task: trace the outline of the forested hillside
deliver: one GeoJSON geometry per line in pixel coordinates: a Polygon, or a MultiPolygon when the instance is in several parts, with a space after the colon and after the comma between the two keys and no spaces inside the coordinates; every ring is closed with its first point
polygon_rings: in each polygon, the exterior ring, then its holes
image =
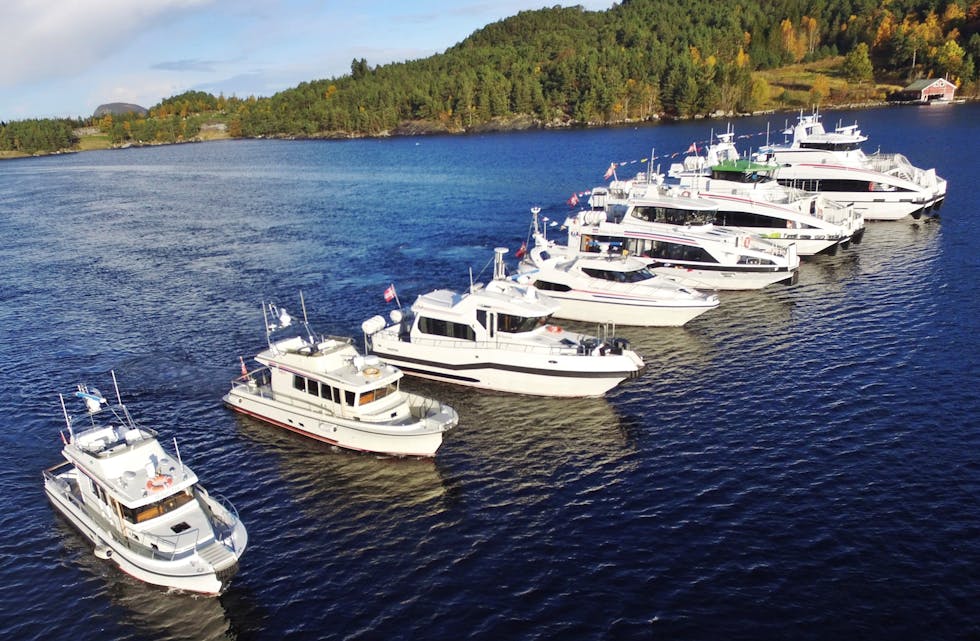
{"type": "Polygon", "coordinates": [[[442,54],[419,60],[376,66],[365,60],[353,60],[349,75],[307,82],[269,97],[225,97],[193,92],[170,98],[151,108],[149,117],[106,117],[96,122],[115,144],[130,141],[173,141],[193,138],[206,120],[224,122],[229,136],[366,136],[425,131],[461,131],[497,127],[602,124],[717,113],[734,113],[845,100],[884,98],[884,92],[873,81],[900,86],[917,77],[945,76],[961,85],[960,95],[975,95],[980,54],[980,0],[684,0],[626,0],[604,12],[588,12],[580,7],[531,10],[482,28],[442,54]],[[766,70],[823,60],[832,62],[810,78],[803,89],[770,83],[766,70]]]}

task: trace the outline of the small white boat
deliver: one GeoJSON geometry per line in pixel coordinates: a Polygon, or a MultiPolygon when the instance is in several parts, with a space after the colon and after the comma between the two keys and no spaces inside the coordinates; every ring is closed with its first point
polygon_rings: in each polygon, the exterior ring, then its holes
{"type": "Polygon", "coordinates": [[[233,410],[314,439],[348,449],[394,456],[433,456],[442,443],[444,434],[458,423],[458,415],[454,409],[435,400],[400,390],[403,371],[374,357],[360,355],[351,338],[317,335],[310,328],[303,303],[303,326],[300,334],[286,336],[283,330],[292,325],[292,319],[285,310],[274,305],[263,306],[268,347],[254,358],[263,366],[248,372],[242,360],[242,375],[232,381],[231,389],[223,398],[224,404],[233,410]]]}
{"type": "Polygon", "coordinates": [[[111,404],[95,389],[80,384],[74,396],[85,403],[86,411],[70,416],[63,395],[61,403],[67,426],[67,436],[62,432],[64,462],[43,471],[45,491],[53,505],[79,530],[94,543],[96,556],[113,561],[125,572],[142,581],[170,588],[213,595],[221,593],[238,570],[238,562],[247,545],[248,535],[232,504],[204,490],[194,472],[182,462],[174,440],[175,458],[161,447],[155,431],[137,424],[123,403],[113,374],[117,403],[111,404]]]}
{"type": "Polygon", "coordinates": [[[560,306],[556,301],[538,293],[534,287],[518,284],[506,276],[503,262],[504,248],[496,248],[494,264],[494,277],[487,285],[472,284],[469,291],[463,293],[442,289],[418,296],[406,315],[400,309],[392,311],[390,324],[381,316],[373,316],[362,324],[367,350],[411,375],[490,390],[523,394],[564,397],[600,396],[628,378],[638,375],[644,366],[643,359],[629,348],[626,339],[612,338],[604,339],[571,331],[549,322],[560,306]]]}
{"type": "Polygon", "coordinates": [[[617,252],[608,252],[608,246],[598,253],[587,253],[558,244],[547,238],[546,228],[539,227],[539,208],[533,208],[533,245],[521,262],[514,277],[520,282],[529,283],[560,304],[555,317],[572,320],[620,325],[645,326],[681,326],[717,306],[719,302],[717,295],[702,293],[649,270],[645,261],[617,252]]]}
{"type": "Polygon", "coordinates": [[[609,188],[599,187],[593,189],[589,201],[591,209],[581,211],[567,218],[564,224],[568,231],[568,246],[587,252],[599,252],[602,245],[627,252],[648,263],[652,271],[689,287],[707,290],[747,290],[758,289],[777,283],[793,283],[797,279],[800,260],[794,244],[783,247],[754,234],[717,227],[711,224],[691,225],[676,222],[692,215],[714,216],[719,205],[711,200],[686,196],[680,188],[646,184],[636,190],[629,181],[611,181],[609,188]]]}
{"type": "Polygon", "coordinates": [[[935,169],[926,170],[916,167],[902,154],[877,152],[867,156],[860,148],[867,139],[855,125],[839,126],[832,132],[825,131],[818,114],[805,115],[801,112],[797,124],[783,132],[790,139],[783,143],[764,146],[754,157],[757,161],[776,165],[773,175],[781,184],[823,194],[841,203],[851,203],[865,220],[897,220],[910,215],[916,218],[939,209],[945,197],[948,182],[936,175],[935,169]]]}
{"type": "Polygon", "coordinates": [[[717,203],[717,209],[710,220],[693,214],[686,221],[695,224],[711,223],[717,226],[758,235],[780,245],[796,244],[797,255],[808,256],[823,253],[836,253],[839,247],[846,247],[852,242],[859,243],[864,233],[864,219],[851,204],[839,203],[820,193],[807,192],[781,184],[772,177],[777,167],[741,158],[734,144],[734,133],[730,128],[704,150],[704,155],[688,155],[682,162],[671,165],[668,175],[684,190],[717,203]]]}

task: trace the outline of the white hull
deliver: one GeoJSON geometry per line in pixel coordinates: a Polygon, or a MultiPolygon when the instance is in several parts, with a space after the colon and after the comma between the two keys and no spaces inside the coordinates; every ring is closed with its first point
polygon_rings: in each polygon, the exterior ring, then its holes
{"type": "MultiPolygon", "coordinates": [[[[211,595],[219,595],[238,568],[237,556],[226,548],[217,552],[223,560],[218,570],[202,557],[200,549],[178,559],[151,558],[134,552],[116,538],[73,501],[69,491],[58,481],[46,478],[45,491],[55,508],[94,544],[96,554],[113,562],[124,572],[144,582],[168,588],[211,595]]],[[[245,537],[243,529],[239,535],[245,537]]],[[[242,540],[241,547],[246,543],[242,540]]]]}
{"type": "Polygon", "coordinates": [[[617,296],[614,300],[603,300],[603,294],[597,294],[592,298],[586,299],[567,296],[563,292],[547,291],[548,295],[559,302],[560,307],[555,317],[570,320],[606,324],[625,325],[645,327],[671,327],[682,326],[704,313],[716,307],[717,303],[707,305],[659,304],[637,301],[629,301],[617,296]]]}
{"type": "Polygon", "coordinates": [[[346,449],[397,456],[433,456],[441,445],[446,426],[455,424],[455,412],[447,407],[415,395],[405,393],[414,407],[424,408],[430,413],[425,421],[409,420],[402,424],[380,424],[339,417],[305,401],[288,398],[280,400],[260,388],[236,383],[228,394],[223,397],[223,402],[231,409],[305,436],[346,449]]]}
{"type": "Polygon", "coordinates": [[[614,369],[599,369],[623,364],[622,358],[586,358],[573,353],[564,355],[551,352],[533,353],[533,348],[521,344],[513,351],[504,351],[497,345],[481,348],[479,344],[456,342],[449,346],[399,341],[396,334],[387,330],[372,335],[372,352],[410,375],[484,389],[521,394],[562,397],[582,397],[601,396],[624,380],[637,373],[621,367],[614,369]]]}
{"type": "Polygon", "coordinates": [[[679,284],[703,290],[730,291],[740,291],[761,289],[774,284],[795,282],[798,274],[794,271],[790,273],[785,271],[775,272],[756,272],[700,269],[681,266],[667,266],[651,264],[650,269],[657,274],[671,279],[679,284]]]}

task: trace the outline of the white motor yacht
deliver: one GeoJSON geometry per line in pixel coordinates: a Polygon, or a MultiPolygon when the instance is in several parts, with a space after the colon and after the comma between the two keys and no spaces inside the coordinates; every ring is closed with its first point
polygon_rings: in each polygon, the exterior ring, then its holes
{"type": "Polygon", "coordinates": [[[516,279],[533,285],[560,304],[555,317],[572,320],[620,325],[645,326],[681,326],[717,306],[719,302],[717,295],[703,293],[650,271],[645,262],[622,252],[609,252],[607,247],[599,253],[587,253],[561,245],[547,238],[547,218],[544,227],[539,226],[539,208],[533,208],[533,245],[519,265],[516,279]]]}
{"type": "Polygon", "coordinates": [[[485,285],[473,284],[463,293],[442,289],[419,295],[406,314],[399,309],[392,312],[390,325],[382,316],[373,316],[362,324],[368,350],[386,362],[396,365],[411,375],[490,390],[524,394],[565,397],[600,396],[628,378],[638,375],[645,364],[641,357],[628,348],[628,341],[620,338],[603,339],[567,330],[549,320],[560,308],[556,301],[538,293],[534,287],[522,285],[507,277],[503,262],[504,248],[496,248],[493,279],[485,285]]]}
{"type": "Polygon", "coordinates": [[[589,201],[591,209],[581,211],[567,218],[564,224],[568,231],[568,246],[587,252],[598,252],[605,245],[616,251],[626,251],[648,263],[652,271],[690,287],[708,290],[745,290],[758,289],[777,283],[794,283],[798,277],[799,259],[795,245],[780,246],[757,235],[707,224],[698,225],[678,223],[693,215],[714,218],[719,205],[710,199],[692,197],[676,186],[668,187],[660,183],[641,183],[643,188],[635,188],[631,181],[613,181],[608,188],[600,187],[593,189],[589,201]]]}
{"type": "Polygon", "coordinates": [[[825,131],[818,114],[805,115],[801,112],[797,124],[783,132],[789,138],[785,143],[764,146],[755,156],[756,161],[777,165],[772,175],[781,184],[823,194],[841,203],[851,203],[865,220],[897,220],[910,215],[916,218],[939,209],[945,197],[948,182],[936,175],[935,169],[924,170],[916,167],[902,154],[877,152],[867,156],[860,148],[867,139],[855,125],[839,126],[832,132],[825,131]]]}
{"type": "Polygon", "coordinates": [[[846,247],[852,242],[859,243],[864,233],[864,219],[852,205],[839,203],[819,193],[808,192],[782,185],[772,177],[776,166],[740,158],[733,141],[734,133],[730,130],[717,136],[717,141],[706,147],[704,155],[691,155],[671,166],[668,176],[686,192],[710,199],[718,205],[712,219],[692,214],[687,220],[694,224],[712,223],[717,226],[759,235],[779,245],[795,244],[798,256],[807,256],[823,253],[836,253],[839,247],[846,247]]]}
{"type": "Polygon", "coordinates": [[[112,404],[96,389],[80,384],[74,396],[85,404],[85,411],[70,415],[62,395],[61,402],[68,433],[62,433],[64,462],[43,471],[45,491],[53,505],[78,529],[94,543],[96,556],[113,561],[125,572],[142,581],[170,588],[213,595],[221,593],[238,570],[238,562],[248,543],[247,533],[231,503],[209,493],[199,484],[197,475],[182,461],[174,439],[175,456],[166,452],[158,441],[156,431],[137,424],[121,400],[114,372],[113,379],[117,402],[112,404]]]}
{"type": "Polygon", "coordinates": [[[287,335],[293,319],[286,310],[273,304],[263,305],[268,347],[254,358],[262,367],[248,371],[242,360],[242,375],[234,380],[230,391],[223,398],[223,404],[236,411],[317,440],[348,449],[397,456],[433,456],[442,443],[444,434],[458,423],[458,415],[454,409],[435,400],[405,391],[399,387],[404,372],[374,356],[361,356],[350,338],[318,335],[309,327],[304,302],[302,329],[297,335],[287,335]]]}

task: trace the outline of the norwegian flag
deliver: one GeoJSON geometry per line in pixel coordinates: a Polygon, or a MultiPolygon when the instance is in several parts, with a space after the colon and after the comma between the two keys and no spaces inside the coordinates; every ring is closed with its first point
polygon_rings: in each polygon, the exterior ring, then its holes
{"type": "Polygon", "coordinates": [[[612,162],[606,171],[603,178],[607,180],[615,175],[616,163],[612,162]]]}
{"type": "Polygon", "coordinates": [[[384,298],[386,302],[391,302],[396,296],[396,291],[394,285],[390,284],[384,292],[384,298]]]}
{"type": "Polygon", "coordinates": [[[570,207],[574,207],[579,203],[579,199],[577,193],[573,193],[570,198],[566,201],[567,203],[570,207]]]}
{"type": "Polygon", "coordinates": [[[698,153],[698,149],[696,143],[692,143],[689,148],[688,148],[686,153],[698,153]]]}
{"type": "Polygon", "coordinates": [[[525,256],[527,248],[526,247],[526,243],[522,243],[521,247],[516,251],[515,256],[517,258],[521,258],[525,256]]]}

